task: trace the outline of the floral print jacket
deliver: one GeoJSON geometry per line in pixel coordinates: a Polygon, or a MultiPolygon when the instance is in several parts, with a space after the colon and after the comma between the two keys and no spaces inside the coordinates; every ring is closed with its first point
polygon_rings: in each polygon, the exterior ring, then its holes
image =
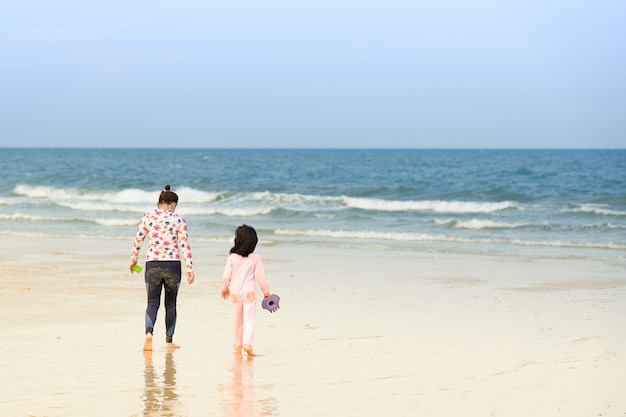
{"type": "Polygon", "coordinates": [[[156,209],[145,214],[139,222],[131,256],[131,261],[137,261],[142,246],[146,238],[148,238],[149,244],[146,261],[160,261],[181,260],[181,251],[185,262],[187,272],[193,272],[192,254],[188,239],[188,230],[186,222],[184,218],[171,210],[163,211],[156,209]]]}

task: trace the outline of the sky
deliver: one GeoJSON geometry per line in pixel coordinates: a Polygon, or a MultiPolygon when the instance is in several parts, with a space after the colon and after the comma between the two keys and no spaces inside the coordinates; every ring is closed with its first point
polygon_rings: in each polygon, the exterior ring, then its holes
{"type": "Polygon", "coordinates": [[[626,1],[622,0],[465,0],[352,0],[118,1],[0,0],[0,147],[315,148],[626,148],[626,1]]]}

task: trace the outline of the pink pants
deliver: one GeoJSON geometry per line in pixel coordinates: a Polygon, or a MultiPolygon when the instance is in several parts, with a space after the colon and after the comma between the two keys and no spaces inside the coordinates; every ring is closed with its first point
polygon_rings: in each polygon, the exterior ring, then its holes
{"type": "Polygon", "coordinates": [[[238,297],[231,294],[231,302],[234,320],[234,344],[238,346],[247,345],[252,345],[254,336],[255,326],[256,297],[254,292],[248,292],[245,297],[238,297]]]}

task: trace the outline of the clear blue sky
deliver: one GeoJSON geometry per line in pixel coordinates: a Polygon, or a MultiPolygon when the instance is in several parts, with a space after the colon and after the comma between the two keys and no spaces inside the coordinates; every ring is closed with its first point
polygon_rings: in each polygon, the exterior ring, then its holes
{"type": "Polygon", "coordinates": [[[336,0],[124,1],[0,0],[0,146],[178,147],[471,148],[626,148],[626,1],[506,0],[352,1],[336,0]]]}

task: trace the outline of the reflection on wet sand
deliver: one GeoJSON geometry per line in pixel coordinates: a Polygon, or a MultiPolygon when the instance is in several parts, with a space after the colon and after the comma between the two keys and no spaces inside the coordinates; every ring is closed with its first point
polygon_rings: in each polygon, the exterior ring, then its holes
{"type": "Polygon", "coordinates": [[[176,369],[172,352],[167,352],[165,356],[165,366],[162,375],[158,376],[153,363],[151,351],[145,351],[144,356],[145,363],[144,374],[145,387],[143,399],[144,405],[144,417],[171,417],[175,415],[175,408],[177,403],[178,395],[176,391],[176,369]]]}
{"type": "Polygon", "coordinates": [[[255,396],[254,387],[253,364],[254,356],[245,356],[238,352],[233,354],[233,364],[231,369],[232,375],[232,383],[227,387],[230,394],[230,400],[226,403],[224,417],[258,417],[264,415],[259,411],[255,410],[255,396]]]}

